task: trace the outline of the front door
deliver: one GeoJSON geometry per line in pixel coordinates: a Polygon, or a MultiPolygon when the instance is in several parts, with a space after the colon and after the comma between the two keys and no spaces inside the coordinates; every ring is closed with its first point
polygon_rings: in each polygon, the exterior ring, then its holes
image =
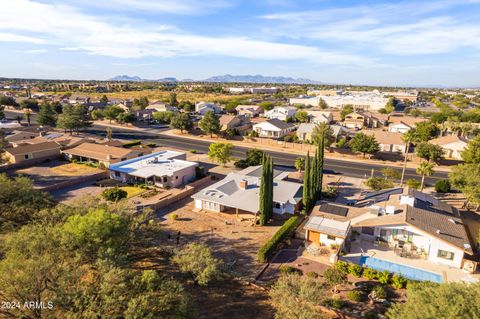
{"type": "Polygon", "coordinates": [[[307,240],[308,240],[314,243],[319,243],[320,239],[320,233],[311,231],[308,231],[308,236],[307,240]]]}

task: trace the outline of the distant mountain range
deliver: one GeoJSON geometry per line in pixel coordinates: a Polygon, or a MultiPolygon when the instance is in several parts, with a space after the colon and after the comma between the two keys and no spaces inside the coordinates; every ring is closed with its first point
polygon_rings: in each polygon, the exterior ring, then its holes
{"type": "Polygon", "coordinates": [[[320,84],[320,82],[308,79],[302,78],[298,78],[296,79],[291,77],[277,76],[250,75],[235,75],[225,74],[227,75],[214,76],[204,80],[206,82],[236,83],[262,83],[264,84],[268,83],[277,84],[320,84]]]}
{"type": "MultiPolygon", "coordinates": [[[[249,75],[233,75],[227,74],[225,75],[221,75],[213,76],[204,80],[200,80],[195,82],[206,82],[229,83],[243,83],[274,84],[321,84],[321,82],[303,78],[298,78],[296,79],[291,77],[277,76],[249,75]]],[[[119,75],[108,80],[111,81],[117,81],[124,82],[128,81],[133,82],[174,82],[178,81],[175,77],[170,77],[154,80],[144,79],[138,76],[119,75]]],[[[187,80],[182,80],[185,82],[190,82],[194,81],[189,79],[187,80]]]]}
{"type": "Polygon", "coordinates": [[[177,80],[176,78],[172,77],[163,78],[154,80],[148,79],[144,79],[138,76],[118,75],[108,80],[110,81],[129,82],[176,82],[177,80]]]}

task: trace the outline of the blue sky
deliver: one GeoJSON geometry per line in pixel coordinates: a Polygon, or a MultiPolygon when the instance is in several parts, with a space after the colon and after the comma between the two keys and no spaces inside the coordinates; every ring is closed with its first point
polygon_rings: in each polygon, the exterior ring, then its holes
{"type": "Polygon", "coordinates": [[[201,79],[220,74],[251,74],[278,75],[308,78],[329,83],[347,83],[374,85],[419,85],[480,86],[480,0],[385,1],[271,0],[40,0],[0,0],[0,76],[15,77],[69,79],[106,79],[119,74],[137,75],[152,79],[172,76],[182,79],[201,79]]]}

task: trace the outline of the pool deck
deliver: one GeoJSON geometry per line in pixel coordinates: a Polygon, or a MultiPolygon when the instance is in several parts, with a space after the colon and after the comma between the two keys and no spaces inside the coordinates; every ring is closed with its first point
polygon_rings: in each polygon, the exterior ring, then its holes
{"type": "Polygon", "coordinates": [[[393,250],[386,249],[376,246],[371,241],[361,240],[361,239],[351,243],[350,253],[340,257],[340,259],[354,263],[359,264],[362,255],[373,257],[391,262],[435,273],[442,275],[444,282],[452,282],[465,281],[480,280],[480,274],[470,274],[463,270],[433,263],[423,259],[412,259],[401,257],[395,254],[393,250]]]}

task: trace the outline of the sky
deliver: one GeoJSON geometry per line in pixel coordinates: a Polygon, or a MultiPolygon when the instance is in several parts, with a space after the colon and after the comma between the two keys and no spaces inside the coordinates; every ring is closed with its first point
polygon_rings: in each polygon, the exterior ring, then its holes
{"type": "Polygon", "coordinates": [[[480,0],[353,1],[342,0],[110,0],[0,0],[0,77],[45,78],[53,79],[104,80],[120,74],[135,75],[148,79],[171,77],[200,80],[214,75],[231,74],[257,74],[311,79],[327,83],[399,86],[444,86],[465,87],[480,86],[480,0]]]}

